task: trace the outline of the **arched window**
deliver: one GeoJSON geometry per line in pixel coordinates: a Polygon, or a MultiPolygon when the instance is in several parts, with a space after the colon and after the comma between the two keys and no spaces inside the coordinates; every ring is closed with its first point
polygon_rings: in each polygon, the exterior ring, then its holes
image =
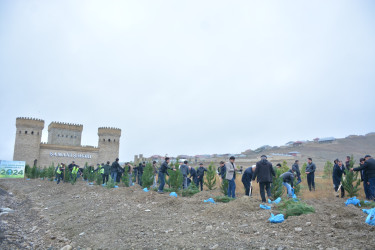
{"type": "Polygon", "coordinates": [[[66,138],[68,138],[68,135],[66,135],[66,138]]]}
{"type": "Polygon", "coordinates": [[[105,139],[103,139],[103,142],[105,142],[105,139]]]}
{"type": "Polygon", "coordinates": [[[59,133],[58,136],[59,137],[60,137],[59,133]]]}
{"type": "Polygon", "coordinates": [[[27,131],[25,131],[25,134],[27,134],[27,131]]]}
{"type": "Polygon", "coordinates": [[[73,136],[70,137],[73,138],[73,136]]]}
{"type": "Polygon", "coordinates": [[[39,132],[37,132],[37,135],[39,135],[39,132]]]}
{"type": "Polygon", "coordinates": [[[33,135],[34,133],[32,130],[31,134],[33,135]]]}
{"type": "Polygon", "coordinates": [[[21,131],[19,131],[19,134],[21,134],[21,131]]]}
{"type": "Polygon", "coordinates": [[[109,142],[112,140],[108,139],[108,143],[109,142]]]}
{"type": "Polygon", "coordinates": [[[115,143],[115,138],[114,141],[115,143]]]}

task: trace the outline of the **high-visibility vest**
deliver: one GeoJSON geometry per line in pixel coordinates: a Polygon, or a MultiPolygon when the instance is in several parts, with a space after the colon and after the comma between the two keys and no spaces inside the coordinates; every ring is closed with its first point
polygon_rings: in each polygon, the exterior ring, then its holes
{"type": "Polygon", "coordinates": [[[61,168],[62,167],[58,167],[56,172],[57,174],[61,174],[62,173],[61,168]]]}
{"type": "Polygon", "coordinates": [[[100,164],[99,167],[100,171],[98,171],[102,174],[104,174],[104,169],[100,164]]]}
{"type": "Polygon", "coordinates": [[[77,174],[79,169],[79,168],[75,166],[74,168],[73,166],[72,172],[73,174],[77,174]]]}

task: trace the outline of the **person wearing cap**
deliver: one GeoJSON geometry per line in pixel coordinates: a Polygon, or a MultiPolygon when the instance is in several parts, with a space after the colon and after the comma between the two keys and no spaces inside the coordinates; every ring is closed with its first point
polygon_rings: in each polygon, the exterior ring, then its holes
{"type": "Polygon", "coordinates": [[[180,167],[180,170],[183,176],[183,189],[186,189],[187,187],[187,177],[189,172],[189,168],[187,164],[188,162],[186,159],[180,167]]]}
{"type": "MultiPolygon", "coordinates": [[[[335,192],[338,192],[338,189],[340,185],[340,182],[342,185],[342,175],[345,174],[345,168],[343,165],[342,161],[341,161],[337,159],[335,160],[336,164],[334,166],[332,174],[332,176],[334,187],[335,192]]],[[[345,194],[345,190],[343,186],[341,186],[341,198],[343,198],[345,194]]],[[[337,196],[338,198],[338,195],[337,196]]]]}
{"type": "Polygon", "coordinates": [[[375,201],[375,160],[369,155],[367,155],[363,158],[365,158],[365,161],[363,165],[359,167],[355,168],[351,168],[350,171],[359,171],[364,170],[364,178],[368,185],[369,185],[370,193],[370,199],[375,201]]]}
{"type": "Polygon", "coordinates": [[[236,186],[235,182],[236,174],[235,172],[236,168],[235,162],[235,158],[236,157],[232,156],[229,158],[229,162],[225,163],[226,171],[226,180],[228,180],[228,197],[235,198],[235,192],[236,186]]]}
{"type": "Polygon", "coordinates": [[[306,167],[305,173],[307,174],[307,180],[310,193],[311,192],[313,188],[314,192],[315,190],[315,176],[316,165],[312,162],[312,158],[308,158],[308,163],[306,167]]]}
{"type": "Polygon", "coordinates": [[[262,202],[266,202],[265,193],[265,188],[267,193],[268,198],[271,198],[271,192],[270,185],[272,182],[272,176],[276,176],[274,168],[273,168],[271,163],[267,160],[267,156],[262,154],[261,159],[261,160],[256,163],[256,168],[254,173],[252,177],[252,180],[256,180],[254,179],[257,178],[257,182],[259,183],[260,193],[262,200],[262,202]]]}
{"type": "Polygon", "coordinates": [[[297,186],[300,182],[301,184],[302,179],[301,181],[301,175],[299,167],[299,160],[295,160],[295,162],[292,166],[292,169],[294,173],[295,173],[297,178],[297,182],[296,184],[297,186]]]}
{"type": "Polygon", "coordinates": [[[207,170],[207,169],[203,167],[203,163],[201,163],[200,162],[199,167],[197,170],[197,185],[198,189],[200,184],[200,187],[201,191],[203,191],[204,176],[204,172],[208,171],[207,170]]]}
{"type": "Polygon", "coordinates": [[[252,167],[247,168],[244,172],[242,176],[241,180],[244,186],[245,190],[245,195],[247,196],[251,196],[252,194],[252,192],[250,192],[251,183],[253,174],[255,172],[256,166],[257,165],[252,165],[252,167]]]}

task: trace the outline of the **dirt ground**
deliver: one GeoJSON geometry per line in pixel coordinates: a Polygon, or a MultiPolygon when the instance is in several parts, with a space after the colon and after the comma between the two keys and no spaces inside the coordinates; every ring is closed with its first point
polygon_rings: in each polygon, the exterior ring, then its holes
{"type": "Polygon", "coordinates": [[[220,194],[218,190],[201,192],[191,197],[170,197],[168,193],[161,194],[151,191],[146,193],[138,186],[109,189],[95,185],[91,186],[83,181],[78,181],[74,186],[69,183],[58,184],[45,180],[0,180],[0,207],[12,208],[13,212],[0,214],[0,249],[59,249],[69,244],[75,249],[247,249],[251,248],[270,249],[334,249],[375,249],[375,227],[365,224],[366,215],[358,208],[344,205],[344,199],[337,198],[307,199],[307,203],[315,207],[317,213],[294,217],[290,217],[280,224],[269,224],[270,211],[259,209],[260,196],[246,197],[240,192],[237,199],[229,203],[206,204],[202,201],[220,194]]]}

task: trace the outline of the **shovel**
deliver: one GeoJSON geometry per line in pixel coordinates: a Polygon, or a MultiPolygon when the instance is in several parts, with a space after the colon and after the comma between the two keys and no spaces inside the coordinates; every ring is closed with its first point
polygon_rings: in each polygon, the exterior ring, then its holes
{"type": "Polygon", "coordinates": [[[339,197],[339,191],[341,190],[342,186],[341,182],[340,184],[336,192],[335,191],[335,196],[338,197],[339,197]]]}

